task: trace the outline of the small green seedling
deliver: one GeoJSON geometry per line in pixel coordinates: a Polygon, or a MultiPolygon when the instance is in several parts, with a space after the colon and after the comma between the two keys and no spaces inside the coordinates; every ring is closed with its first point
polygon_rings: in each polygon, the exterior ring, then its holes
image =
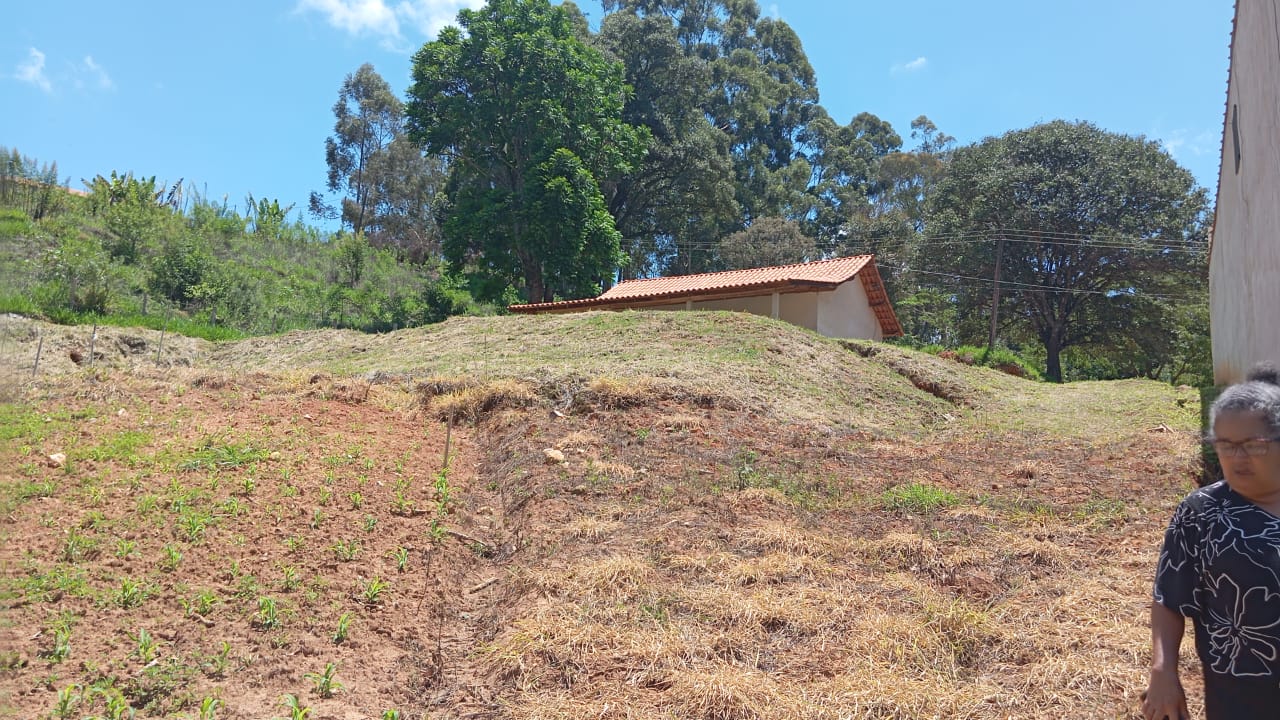
{"type": "Polygon", "coordinates": [[[254,617],[254,623],[260,628],[266,630],[277,628],[281,626],[281,620],[279,610],[276,601],[272,598],[263,596],[258,599],[258,610],[254,617]]]}
{"type": "Polygon", "coordinates": [[[284,592],[290,592],[296,589],[300,584],[297,568],[291,565],[287,565],[282,568],[281,590],[284,592]]]}
{"type": "Polygon", "coordinates": [[[338,559],[347,562],[355,560],[359,553],[360,544],[357,539],[336,542],[333,549],[338,559]]]}
{"type": "Polygon", "coordinates": [[[337,681],[336,676],[337,667],[334,663],[329,662],[322,673],[308,673],[304,675],[304,678],[312,681],[316,693],[322,698],[328,698],[332,697],[334,693],[342,689],[343,685],[337,681]]]}
{"type": "Polygon", "coordinates": [[[201,702],[199,708],[199,720],[215,720],[216,716],[216,710],[221,706],[221,701],[213,697],[205,697],[201,702]]]}
{"type": "Polygon", "coordinates": [[[122,580],[120,588],[113,594],[112,599],[117,606],[123,609],[130,609],[140,606],[146,598],[147,592],[145,588],[142,584],[126,578],[122,580]]]}
{"type": "Polygon", "coordinates": [[[50,663],[60,663],[66,659],[69,655],[71,650],[70,639],[70,624],[64,620],[55,622],[53,629],[54,635],[54,643],[53,648],[45,655],[50,663]]]}
{"type": "Polygon", "coordinates": [[[206,589],[197,593],[193,599],[189,600],[181,600],[188,617],[195,616],[203,617],[207,616],[218,599],[216,594],[212,590],[206,589]]]}
{"type": "Polygon", "coordinates": [[[116,557],[123,559],[127,559],[137,553],[137,542],[122,538],[117,541],[116,548],[116,557]]]}
{"type": "Polygon", "coordinates": [[[60,718],[70,718],[74,717],[75,709],[83,700],[83,693],[78,685],[72,684],[58,691],[57,702],[52,713],[53,717],[60,718]]]}
{"type": "Polygon", "coordinates": [[[167,572],[174,572],[178,567],[182,558],[182,553],[177,547],[171,544],[166,544],[162,550],[162,557],[159,564],[162,571],[167,572]]]}
{"type": "Polygon", "coordinates": [[[298,698],[292,694],[287,694],[282,697],[281,703],[285,708],[289,710],[290,715],[289,720],[307,720],[311,714],[311,709],[302,706],[298,698]]]}
{"type": "Polygon", "coordinates": [[[135,647],[131,655],[143,663],[150,663],[155,657],[157,644],[154,638],[146,629],[140,628],[136,634],[130,634],[129,637],[135,643],[135,647]]]}
{"type": "Polygon", "coordinates": [[[391,556],[396,564],[397,571],[402,573],[406,571],[409,558],[409,550],[404,547],[398,547],[396,550],[392,551],[391,556]]]}
{"type": "Polygon", "coordinates": [[[361,596],[364,602],[369,605],[375,605],[381,603],[381,595],[388,587],[388,583],[375,576],[361,585],[361,596]]]}
{"type": "Polygon", "coordinates": [[[336,630],[332,637],[332,641],[336,644],[341,644],[347,639],[349,631],[350,624],[352,620],[352,613],[345,611],[339,618],[336,630]]]}

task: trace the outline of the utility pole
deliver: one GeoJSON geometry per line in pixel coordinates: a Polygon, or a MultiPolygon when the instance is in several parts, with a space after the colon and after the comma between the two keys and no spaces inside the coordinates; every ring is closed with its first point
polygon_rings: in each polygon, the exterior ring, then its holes
{"type": "Polygon", "coordinates": [[[1002,258],[1005,239],[1001,230],[996,240],[997,242],[993,278],[993,283],[991,313],[991,321],[987,353],[993,352],[996,343],[998,323],[998,310],[1000,295],[1000,283],[1002,258]]]}

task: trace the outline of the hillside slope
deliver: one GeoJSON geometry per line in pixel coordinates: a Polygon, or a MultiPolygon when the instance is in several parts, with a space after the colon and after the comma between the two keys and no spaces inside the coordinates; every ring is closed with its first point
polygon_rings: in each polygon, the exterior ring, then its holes
{"type": "Polygon", "coordinates": [[[207,365],[234,371],[327,371],[338,375],[521,381],[551,400],[569,396],[593,379],[641,381],[659,394],[740,408],[786,422],[820,423],[837,429],[914,434],[976,417],[977,423],[1080,436],[1169,421],[1179,429],[1191,429],[1198,418],[1193,413],[1167,413],[1169,404],[1192,397],[1156,383],[1079,383],[1068,386],[1045,385],[883,344],[831,340],[783,322],[737,313],[594,312],[564,315],[454,318],[437,325],[376,335],[342,331],[299,332],[222,344],[208,357],[207,365]],[[1138,393],[1115,392],[1123,387],[1142,388],[1138,393]]]}
{"type": "MultiPolygon", "coordinates": [[[[126,356],[23,383],[18,401],[0,405],[0,541],[0,716],[101,715],[124,702],[143,716],[198,716],[202,702],[219,718],[287,717],[286,693],[319,718],[371,718],[395,708],[406,718],[1002,718],[1131,716],[1145,673],[1147,589],[1163,524],[1197,474],[1196,395],[1146,381],[1047,386],[883,345],[839,343],[766,320],[734,315],[625,313],[537,318],[458,319],[430,328],[376,336],[321,331],[190,348],[191,367],[161,367],[126,356]]],[[[6,357],[19,357],[28,345],[13,338],[6,357]]]]}

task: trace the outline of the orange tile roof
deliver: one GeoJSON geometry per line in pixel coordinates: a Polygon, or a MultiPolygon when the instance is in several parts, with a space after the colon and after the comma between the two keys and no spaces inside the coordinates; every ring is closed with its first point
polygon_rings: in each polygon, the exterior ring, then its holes
{"type": "Polygon", "coordinates": [[[606,300],[668,297],[713,292],[717,290],[740,289],[782,283],[816,283],[836,285],[851,279],[873,258],[870,254],[851,257],[800,264],[700,274],[625,281],[605,292],[599,299],[606,300]]]}
{"type": "Polygon", "coordinates": [[[638,307],[691,296],[740,296],[758,291],[798,292],[833,288],[859,275],[885,335],[901,335],[902,331],[885,293],[872,255],[860,255],[808,263],[711,273],[624,281],[596,298],[509,306],[513,313],[563,312],[575,310],[638,307]]]}

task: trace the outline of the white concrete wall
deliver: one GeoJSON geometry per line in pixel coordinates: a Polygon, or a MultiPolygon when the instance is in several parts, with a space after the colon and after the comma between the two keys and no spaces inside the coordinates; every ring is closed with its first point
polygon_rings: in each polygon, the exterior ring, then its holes
{"type": "Polygon", "coordinates": [[[830,293],[811,292],[782,294],[780,298],[780,319],[811,330],[818,330],[818,313],[819,297],[830,293]]]}
{"type": "MultiPolygon", "coordinates": [[[[883,336],[879,322],[869,305],[861,281],[855,278],[832,291],[785,293],[779,296],[779,319],[820,333],[830,337],[881,340],[883,336]]],[[[746,312],[772,318],[773,306],[772,292],[762,295],[720,300],[704,300],[691,303],[693,310],[746,312]]],[[[687,309],[685,300],[659,305],[645,306],[637,309],[675,311],[687,309]]]]}
{"type": "Polygon", "coordinates": [[[817,324],[817,332],[827,337],[883,340],[883,333],[880,324],[870,305],[860,279],[856,277],[838,286],[834,291],[818,293],[817,324]]]}
{"type": "Polygon", "coordinates": [[[693,310],[716,310],[745,312],[772,318],[772,294],[764,295],[721,300],[714,300],[698,301],[693,303],[693,310]]]}
{"type": "Polygon", "coordinates": [[[1280,29],[1280,0],[1239,0],[1224,129],[1223,156],[1216,208],[1217,213],[1210,266],[1211,326],[1215,381],[1219,384],[1239,382],[1252,364],[1265,359],[1280,363],[1280,130],[1280,45],[1276,40],[1280,29]],[[1240,160],[1236,163],[1237,135],[1240,160]]]}

